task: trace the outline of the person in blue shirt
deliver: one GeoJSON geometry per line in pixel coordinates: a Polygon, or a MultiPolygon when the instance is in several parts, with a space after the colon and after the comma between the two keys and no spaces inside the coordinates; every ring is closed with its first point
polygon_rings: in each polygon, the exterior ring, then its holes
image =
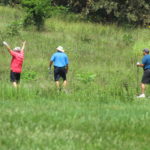
{"type": "Polygon", "coordinates": [[[144,71],[141,83],[141,88],[142,94],[137,97],[140,98],[145,98],[145,86],[146,84],[150,84],[150,60],[149,49],[145,48],[143,51],[143,54],[144,56],[142,60],[142,64],[138,63],[137,62],[137,67],[142,67],[144,71]]]}
{"type": "Polygon", "coordinates": [[[50,70],[53,63],[54,67],[54,78],[56,83],[56,87],[60,90],[62,89],[60,89],[60,85],[59,80],[61,76],[63,79],[63,88],[65,88],[67,84],[67,79],[66,75],[68,71],[68,57],[64,52],[64,50],[62,46],[59,46],[56,48],[57,52],[53,54],[50,60],[50,70]]]}

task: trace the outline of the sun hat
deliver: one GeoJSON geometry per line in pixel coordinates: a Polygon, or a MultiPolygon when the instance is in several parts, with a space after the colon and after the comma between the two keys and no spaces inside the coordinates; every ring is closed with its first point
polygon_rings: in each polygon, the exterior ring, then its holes
{"type": "Polygon", "coordinates": [[[62,46],[58,46],[56,49],[59,51],[64,52],[63,47],[62,46]]]}
{"type": "Polygon", "coordinates": [[[21,51],[21,48],[20,47],[16,47],[12,50],[15,51],[21,51]]]}
{"type": "Polygon", "coordinates": [[[142,52],[149,53],[149,50],[150,49],[146,48],[142,50],[144,51],[142,52]]]}

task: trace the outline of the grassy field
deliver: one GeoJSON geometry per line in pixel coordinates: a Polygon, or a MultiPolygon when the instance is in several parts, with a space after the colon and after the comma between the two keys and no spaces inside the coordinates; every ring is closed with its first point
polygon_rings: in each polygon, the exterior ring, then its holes
{"type": "Polygon", "coordinates": [[[74,101],[70,99],[62,100],[60,96],[58,100],[44,99],[20,100],[5,100],[0,102],[1,106],[0,118],[0,146],[2,150],[17,150],[27,150],[25,149],[34,150],[61,150],[74,150],[78,149],[89,150],[98,150],[102,149],[109,150],[121,150],[119,149],[128,150],[148,150],[150,141],[149,138],[150,113],[148,101],[128,103],[117,102],[113,101],[109,102],[91,101],[74,101]]]}
{"type": "MultiPolygon", "coordinates": [[[[0,116],[0,149],[5,150],[95,150],[148,150],[150,146],[149,134],[150,116],[150,106],[149,99],[139,100],[135,99],[142,74],[142,68],[137,75],[136,62],[141,60],[142,56],[141,50],[144,48],[150,48],[150,42],[149,40],[150,30],[138,28],[136,29],[125,27],[118,27],[115,25],[106,25],[69,21],[52,17],[46,21],[44,32],[37,32],[33,26],[25,30],[21,28],[16,36],[8,36],[8,33],[14,33],[16,30],[10,30],[12,26],[12,22],[17,22],[23,18],[23,11],[5,7],[0,7],[0,42],[4,40],[8,42],[12,48],[20,45],[23,40],[27,40],[27,45],[25,51],[25,59],[20,88],[16,90],[12,88],[9,79],[9,66],[11,57],[0,43],[0,116]],[[58,45],[62,45],[69,57],[70,63],[70,69],[68,75],[68,93],[56,93],[55,85],[52,76],[48,74],[48,69],[49,59],[58,45]]],[[[148,87],[146,95],[150,96],[148,87]]]]}

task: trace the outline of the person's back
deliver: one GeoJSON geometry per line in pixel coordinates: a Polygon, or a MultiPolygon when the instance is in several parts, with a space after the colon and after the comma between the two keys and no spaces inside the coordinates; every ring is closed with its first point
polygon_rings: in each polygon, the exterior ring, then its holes
{"type": "Polygon", "coordinates": [[[17,72],[18,73],[22,72],[22,66],[24,59],[24,52],[22,51],[18,52],[12,51],[10,51],[10,53],[12,56],[11,65],[11,69],[13,72],[17,72]]]}
{"type": "Polygon", "coordinates": [[[63,47],[60,46],[56,48],[57,52],[53,54],[50,60],[50,69],[51,67],[51,66],[54,62],[54,77],[56,84],[57,87],[60,91],[59,87],[60,89],[59,81],[60,77],[62,77],[64,81],[63,83],[63,87],[65,87],[67,83],[67,80],[66,75],[68,71],[68,57],[64,52],[63,47]]]}
{"type": "Polygon", "coordinates": [[[55,62],[54,63],[54,66],[57,67],[66,67],[66,66],[68,63],[68,58],[66,54],[62,52],[57,51],[59,52],[54,53],[51,59],[51,61],[55,62]]]}

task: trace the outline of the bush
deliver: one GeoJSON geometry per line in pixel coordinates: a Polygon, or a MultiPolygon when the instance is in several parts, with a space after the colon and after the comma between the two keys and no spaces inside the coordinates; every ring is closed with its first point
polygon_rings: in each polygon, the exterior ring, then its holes
{"type": "Polygon", "coordinates": [[[23,0],[22,2],[22,6],[24,7],[26,11],[26,15],[24,21],[24,27],[26,27],[32,24],[36,26],[38,31],[43,29],[45,20],[47,17],[49,13],[48,12],[50,8],[51,4],[51,1],[49,0],[23,0]]]}
{"type": "Polygon", "coordinates": [[[15,36],[20,34],[20,31],[22,27],[22,22],[20,21],[13,21],[12,23],[7,26],[6,34],[10,35],[11,36],[15,36]]]}
{"type": "Polygon", "coordinates": [[[94,81],[95,77],[96,79],[96,74],[91,73],[87,72],[85,73],[81,73],[76,75],[77,80],[78,80],[86,84],[86,83],[90,83],[90,82],[94,81]]]}
{"type": "Polygon", "coordinates": [[[131,34],[124,34],[123,36],[123,40],[126,45],[130,45],[130,44],[134,43],[134,40],[131,34]]]}
{"type": "Polygon", "coordinates": [[[29,80],[36,80],[37,78],[37,73],[33,71],[29,71],[22,73],[22,79],[29,80]]]}

